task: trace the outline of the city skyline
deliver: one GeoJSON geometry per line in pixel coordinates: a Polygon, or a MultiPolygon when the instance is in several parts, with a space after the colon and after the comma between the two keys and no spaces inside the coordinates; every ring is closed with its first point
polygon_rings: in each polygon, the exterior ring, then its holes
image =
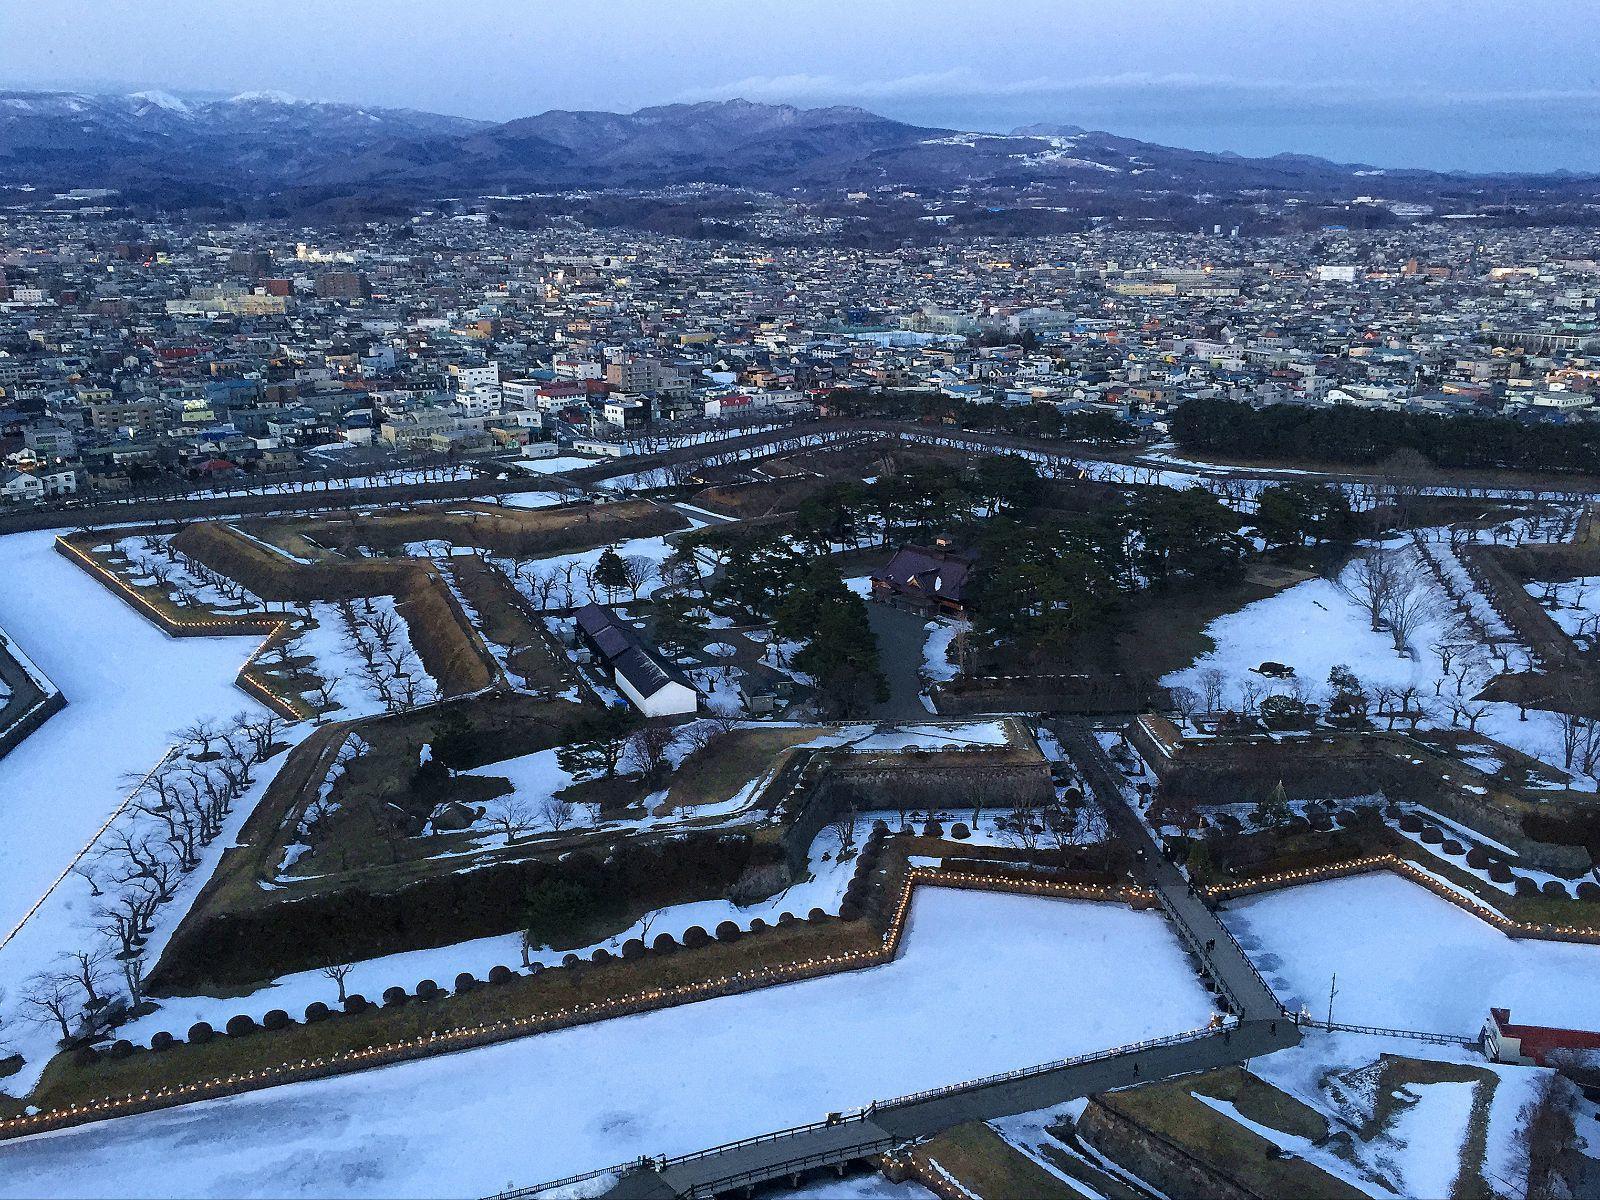
{"type": "Polygon", "coordinates": [[[1600,170],[1600,147],[1590,134],[1600,116],[1600,92],[1590,68],[1600,37],[1576,21],[1581,9],[1569,0],[1538,0],[1510,16],[1490,5],[1413,4],[1397,12],[1368,0],[1346,0],[1310,18],[1273,13],[1255,0],[1233,0],[1196,15],[1167,0],[1143,0],[1108,22],[1079,2],[938,11],[893,0],[862,11],[826,0],[802,11],[701,0],[665,15],[631,1],[589,10],[561,2],[531,13],[521,6],[488,3],[469,21],[426,3],[377,6],[354,0],[331,11],[299,4],[203,6],[184,0],[140,8],[98,0],[69,0],[46,14],[13,9],[0,53],[0,84],[17,90],[164,91],[219,94],[271,89],[310,99],[416,109],[501,121],[554,109],[634,110],[659,104],[733,98],[810,107],[847,103],[921,126],[1001,131],[1033,123],[1073,124],[1175,146],[1256,155],[1299,153],[1382,166],[1477,171],[1600,170]],[[1559,31],[1563,56],[1536,58],[1524,53],[1531,30],[1559,31]]]}

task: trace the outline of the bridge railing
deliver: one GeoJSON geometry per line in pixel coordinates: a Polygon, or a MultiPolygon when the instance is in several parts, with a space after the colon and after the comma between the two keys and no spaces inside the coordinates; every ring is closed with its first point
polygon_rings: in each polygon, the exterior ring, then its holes
{"type": "Polygon", "coordinates": [[[888,1136],[878,1136],[844,1147],[810,1153],[760,1167],[698,1182],[682,1194],[690,1200],[706,1200],[738,1188],[747,1187],[809,1169],[846,1162],[892,1149],[899,1144],[900,1139],[888,1136]]]}
{"type": "Polygon", "coordinates": [[[1471,1036],[1325,1021],[1298,1014],[1296,1024],[1303,1028],[1314,1028],[1329,1032],[1342,1032],[1410,1039],[1440,1045],[1450,1045],[1474,1047],[1478,1044],[1477,1038],[1471,1036]]]}
{"type": "Polygon", "coordinates": [[[872,1111],[870,1107],[822,1120],[763,1134],[756,1135],[689,1153],[655,1160],[657,1169],[679,1165],[758,1145],[777,1142],[815,1132],[822,1129],[864,1122],[872,1111]]]}
{"type": "Polygon", "coordinates": [[[878,1101],[850,1116],[855,1119],[870,1117],[875,1113],[1019,1080],[1167,1046],[1198,1042],[1217,1037],[1234,1029],[1232,1025],[1204,1028],[1123,1045],[1106,1050],[1095,1051],[997,1074],[904,1095],[888,1100],[878,1101]]]}

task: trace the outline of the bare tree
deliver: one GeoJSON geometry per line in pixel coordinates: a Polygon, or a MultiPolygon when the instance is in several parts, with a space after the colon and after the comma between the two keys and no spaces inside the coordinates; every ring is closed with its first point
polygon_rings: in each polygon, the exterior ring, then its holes
{"type": "Polygon", "coordinates": [[[1388,599],[1396,586],[1399,567],[1396,551],[1380,548],[1373,548],[1354,559],[1340,574],[1335,581],[1335,587],[1368,616],[1372,631],[1381,630],[1388,599]]]}
{"type": "Polygon", "coordinates": [[[1437,601],[1425,577],[1417,572],[1400,571],[1396,576],[1394,585],[1385,596],[1381,615],[1389,630],[1396,652],[1404,656],[1411,656],[1410,639],[1414,633],[1438,614],[1437,601]]]}
{"type": "Polygon", "coordinates": [[[1195,691],[1187,687],[1178,686],[1169,689],[1172,708],[1180,716],[1180,729],[1190,723],[1200,702],[1200,697],[1195,691]]]}
{"type": "Polygon", "coordinates": [[[657,567],[655,561],[645,556],[634,555],[622,558],[624,573],[633,599],[638,600],[641,592],[657,575],[657,567]]]}
{"type": "Polygon", "coordinates": [[[1199,678],[1204,699],[1204,709],[1208,716],[1213,716],[1221,710],[1226,688],[1226,674],[1218,668],[1210,667],[1201,672],[1199,678]]]}
{"type": "Polygon", "coordinates": [[[1476,732],[1476,724],[1491,711],[1487,704],[1459,695],[1445,701],[1451,714],[1452,726],[1458,726],[1464,721],[1470,732],[1476,732]]]}
{"type": "Polygon", "coordinates": [[[528,800],[514,793],[491,800],[485,807],[485,818],[491,827],[501,832],[508,842],[525,835],[537,827],[539,815],[528,800]]]}
{"type": "Polygon", "coordinates": [[[336,984],[338,995],[338,1002],[342,1005],[347,1001],[347,988],[346,981],[353,969],[353,964],[337,964],[323,967],[319,973],[336,984]]]}
{"type": "Polygon", "coordinates": [[[339,706],[336,697],[337,689],[344,679],[340,673],[331,673],[320,679],[314,688],[315,704],[318,724],[322,722],[326,713],[339,706]]]}
{"type": "Polygon", "coordinates": [[[1240,694],[1241,710],[1244,716],[1250,717],[1255,715],[1265,691],[1264,685],[1256,679],[1247,677],[1241,682],[1239,690],[1240,694]]]}
{"type": "Polygon", "coordinates": [[[631,758],[641,771],[646,780],[656,780],[670,763],[671,752],[678,742],[679,732],[677,727],[658,717],[647,721],[629,736],[628,747],[631,758]]]}
{"type": "Polygon", "coordinates": [[[551,795],[543,801],[540,810],[540,815],[545,823],[552,831],[559,832],[571,824],[576,815],[577,805],[571,800],[559,795],[551,795]]]}
{"type": "Polygon", "coordinates": [[[854,802],[845,802],[838,807],[829,823],[829,828],[839,840],[841,853],[853,849],[855,838],[855,829],[857,818],[857,810],[854,802]]]}
{"type": "Polygon", "coordinates": [[[71,976],[59,973],[38,973],[25,982],[21,1003],[27,1018],[38,1024],[54,1024],[60,1029],[60,1042],[69,1042],[72,1037],[71,1021],[78,1015],[76,982],[71,976]]]}

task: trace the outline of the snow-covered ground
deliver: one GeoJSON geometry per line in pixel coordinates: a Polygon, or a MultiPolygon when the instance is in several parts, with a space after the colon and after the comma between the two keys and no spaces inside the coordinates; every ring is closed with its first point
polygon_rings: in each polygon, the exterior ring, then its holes
{"type": "MultiPolygon", "coordinates": [[[[1240,686],[1251,679],[1270,691],[1286,689],[1251,673],[1263,661],[1286,663],[1311,690],[1313,700],[1321,702],[1332,666],[1347,665],[1366,688],[1416,686],[1422,701],[1434,711],[1422,726],[1451,727],[1451,717],[1444,700],[1435,696],[1435,685],[1443,673],[1440,658],[1429,648],[1442,637],[1449,615],[1444,610],[1423,624],[1411,639],[1415,657],[1397,655],[1389,633],[1373,631],[1365,614],[1329,580],[1315,578],[1214,620],[1205,630],[1215,647],[1188,667],[1162,678],[1163,685],[1187,687],[1203,696],[1202,674],[1213,667],[1225,675],[1224,705],[1239,708],[1240,686]]],[[[1523,721],[1515,704],[1486,703],[1476,731],[1536,758],[1560,771],[1563,759],[1559,718],[1553,713],[1532,709],[1523,721]]],[[[1492,661],[1484,661],[1469,674],[1465,691],[1470,697],[1487,684],[1497,670],[1492,661]]],[[[1596,781],[1574,773],[1572,787],[1593,791],[1596,781]]],[[[1446,677],[1441,688],[1445,699],[1454,694],[1455,681],[1446,677]]],[[[1449,547],[1435,542],[1430,550],[1445,553],[1449,547]]],[[[1513,670],[1525,667],[1525,659],[1511,662],[1513,670]]]]}
{"type": "Polygon", "coordinates": [[[561,503],[567,498],[558,492],[532,491],[528,492],[506,493],[497,497],[495,502],[506,507],[527,509],[551,507],[561,503]]]}
{"type": "Polygon", "coordinates": [[[1204,1025],[1213,1009],[1160,917],[1115,906],[927,888],[915,900],[903,955],[886,966],[591,1025],[326,1081],[284,1087],[0,1145],[0,1196],[388,1196],[479,1195],[652,1154],[678,1153],[818,1118],[871,1100],[1204,1025]]]}
{"type": "MultiPolygon", "coordinates": [[[[1494,1181],[1520,1180],[1526,1176],[1526,1154],[1519,1144],[1520,1111],[1549,1073],[1539,1068],[1507,1066],[1487,1062],[1476,1050],[1425,1044],[1406,1039],[1308,1032],[1298,1046],[1251,1061],[1251,1072],[1288,1095],[1361,1129],[1371,1116],[1375,1093],[1356,1084],[1362,1074],[1383,1055],[1456,1064],[1495,1076],[1494,1089],[1487,1113],[1483,1164],[1494,1181]],[[1330,1072],[1340,1084],[1330,1089],[1330,1072]]],[[[1470,1083],[1417,1085],[1418,1100],[1401,1110],[1388,1127],[1369,1141],[1354,1140],[1355,1156],[1371,1171],[1399,1184],[1405,1195],[1442,1196],[1450,1194],[1466,1132],[1463,1100],[1470,1104],[1470,1083]]],[[[1294,1147],[1301,1156],[1335,1174],[1351,1171],[1351,1164],[1327,1148],[1306,1146],[1294,1147]]]]}
{"type": "MultiPolygon", "coordinates": [[[[171,742],[170,733],[198,718],[261,710],[233,684],[235,673],[257,642],[249,637],[171,639],[52,547],[54,533],[40,532],[0,537],[0,623],[66,695],[69,704],[0,762],[0,818],[7,832],[0,840],[0,937],[13,926],[123,799],[127,774],[149,770],[171,742]]],[[[11,976],[0,961],[0,975],[11,976]]]]}
{"type": "MultiPolygon", "coordinates": [[[[607,548],[602,546],[583,552],[562,554],[529,561],[520,576],[515,562],[502,558],[493,559],[518,589],[536,606],[575,607],[591,601],[614,604],[627,593],[611,594],[592,583],[592,572],[607,548]],[[535,574],[560,576],[560,580],[550,593],[542,597],[529,583],[535,574]]],[[[662,536],[627,540],[615,547],[617,554],[625,560],[632,558],[647,559],[659,567],[674,551],[662,536]]],[[[654,580],[647,580],[643,592],[648,593],[654,585],[654,580]]]]}
{"type": "Polygon", "coordinates": [[[1515,1021],[1581,1029],[1600,1029],[1600,946],[1512,939],[1418,885],[1387,873],[1375,873],[1266,893],[1232,902],[1222,915],[1282,1001],[1293,1010],[1304,1005],[1315,1019],[1326,1019],[1330,985],[1337,974],[1334,1021],[1475,1036],[1491,1006],[1510,1008],[1515,1021]]]}
{"type": "Polygon", "coordinates": [[[958,666],[949,660],[949,649],[961,627],[958,623],[944,620],[930,620],[925,627],[926,638],[924,644],[922,674],[928,682],[944,682],[954,679],[958,673],[958,666]]]}
{"type": "Polygon", "coordinates": [[[562,473],[594,466],[606,460],[594,458],[586,458],[571,456],[554,456],[545,458],[521,459],[511,464],[514,469],[528,473],[539,474],[562,473]]]}
{"type": "MultiPolygon", "coordinates": [[[[414,682],[416,703],[426,703],[438,697],[439,689],[413,647],[407,622],[400,616],[393,596],[378,596],[355,605],[359,620],[373,616],[390,618],[394,624],[391,650],[375,654],[376,670],[369,669],[340,617],[338,604],[316,601],[311,607],[316,626],[307,630],[300,639],[299,653],[314,656],[316,673],[324,680],[338,680],[333,698],[341,711],[334,715],[343,719],[382,713],[393,707],[381,695],[378,684],[388,687],[396,705],[404,700],[396,688],[396,670],[405,672],[414,682]]],[[[362,634],[371,643],[373,634],[362,634]]]]}
{"type": "Polygon", "coordinates": [[[1552,584],[1537,582],[1524,584],[1529,595],[1545,603],[1545,611],[1568,636],[1590,640],[1600,639],[1600,577],[1590,576],[1552,584]]]}

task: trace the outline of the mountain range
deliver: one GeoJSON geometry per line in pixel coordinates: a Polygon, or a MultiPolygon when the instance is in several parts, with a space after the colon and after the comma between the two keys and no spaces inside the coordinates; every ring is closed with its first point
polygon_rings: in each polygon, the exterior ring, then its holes
{"type": "Polygon", "coordinates": [[[1465,176],[1417,170],[1385,170],[1290,153],[1264,158],[1177,149],[1068,125],[1032,125],[1001,134],[920,127],[852,107],[800,108],[738,100],[659,106],[628,114],[558,110],[498,124],[417,111],[298,100],[275,93],[248,93],[222,100],[190,101],[156,91],[114,96],[0,91],[0,183],[48,188],[110,187],[131,193],[191,188],[210,196],[258,196],[296,190],[335,196],[381,192],[417,196],[563,190],[647,189],[691,182],[817,192],[884,187],[947,190],[962,187],[1087,190],[1115,194],[1290,192],[1323,199],[1365,192],[1412,198],[1514,190],[1572,196],[1600,194],[1600,179],[1559,173],[1542,176],[1465,176]]]}

